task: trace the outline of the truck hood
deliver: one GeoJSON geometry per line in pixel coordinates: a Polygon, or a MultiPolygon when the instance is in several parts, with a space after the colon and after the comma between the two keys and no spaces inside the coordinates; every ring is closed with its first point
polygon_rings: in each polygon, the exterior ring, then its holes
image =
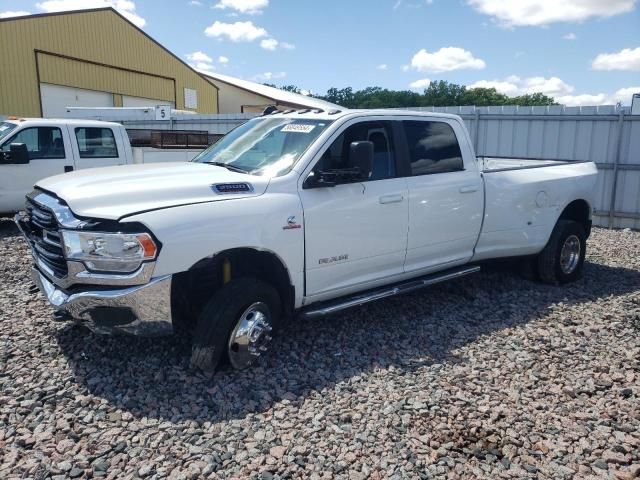
{"type": "Polygon", "coordinates": [[[143,211],[153,210],[189,204],[218,201],[258,196],[264,193],[269,183],[269,178],[233,172],[221,167],[206,164],[186,162],[175,162],[86,169],[47,178],[38,182],[36,187],[54,194],[65,202],[77,216],[116,220],[143,211]],[[220,193],[214,186],[222,184],[242,184],[241,188],[233,187],[224,193],[220,193]]]}

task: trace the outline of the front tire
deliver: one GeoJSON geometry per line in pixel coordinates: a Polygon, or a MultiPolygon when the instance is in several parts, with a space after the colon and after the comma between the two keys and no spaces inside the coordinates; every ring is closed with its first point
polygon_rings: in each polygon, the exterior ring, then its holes
{"type": "Polygon", "coordinates": [[[231,281],[218,290],[207,303],[198,318],[192,341],[191,365],[204,371],[213,372],[219,364],[229,362],[234,369],[244,369],[250,367],[267,348],[273,332],[278,326],[281,314],[281,301],[276,289],[263,281],[253,278],[240,278],[231,281]]]}
{"type": "Polygon", "coordinates": [[[539,278],[545,283],[556,285],[568,283],[576,280],[581,277],[586,253],[586,234],[582,225],[578,222],[566,220],[559,220],[556,225],[547,244],[537,258],[537,270],[539,278]]]}

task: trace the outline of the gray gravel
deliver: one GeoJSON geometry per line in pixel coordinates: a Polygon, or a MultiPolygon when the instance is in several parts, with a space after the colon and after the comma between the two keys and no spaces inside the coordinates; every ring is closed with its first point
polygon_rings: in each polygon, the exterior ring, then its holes
{"type": "Polygon", "coordinates": [[[637,478],[640,470],[640,232],[595,230],[591,239],[585,279],[564,288],[539,285],[523,280],[506,268],[494,267],[467,279],[379,303],[326,320],[300,321],[290,324],[255,370],[238,373],[224,371],[210,377],[188,370],[189,340],[182,337],[157,340],[96,336],[82,328],[53,322],[42,295],[29,293],[28,251],[9,221],[0,221],[0,478],[353,478],[637,478]]]}

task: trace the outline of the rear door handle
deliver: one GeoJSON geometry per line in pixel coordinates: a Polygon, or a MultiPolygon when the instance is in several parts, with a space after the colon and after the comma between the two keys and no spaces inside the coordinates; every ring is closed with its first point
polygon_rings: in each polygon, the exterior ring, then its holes
{"type": "Polygon", "coordinates": [[[387,195],[379,197],[379,203],[382,204],[386,204],[397,203],[402,202],[404,198],[403,195],[399,194],[394,194],[396,195],[387,195]]]}
{"type": "Polygon", "coordinates": [[[459,192],[462,193],[472,193],[478,191],[479,187],[474,185],[467,185],[469,186],[464,186],[459,189],[459,192]]]}

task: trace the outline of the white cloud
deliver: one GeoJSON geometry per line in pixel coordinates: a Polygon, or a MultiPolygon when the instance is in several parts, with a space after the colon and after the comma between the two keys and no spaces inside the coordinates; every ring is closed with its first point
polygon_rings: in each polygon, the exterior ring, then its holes
{"type": "Polygon", "coordinates": [[[268,39],[263,39],[260,43],[261,48],[265,49],[266,50],[274,51],[277,47],[279,43],[276,39],[270,38],[268,39]]]}
{"type": "Polygon", "coordinates": [[[609,104],[616,103],[609,101],[608,95],[600,93],[602,94],[592,94],[570,95],[562,96],[555,98],[556,102],[562,105],[569,106],[591,106],[609,104]]]}
{"type": "Polygon", "coordinates": [[[265,72],[256,75],[251,79],[257,82],[263,82],[270,81],[283,78],[287,76],[286,72],[265,72]]]}
{"type": "Polygon", "coordinates": [[[606,53],[600,54],[592,61],[592,68],[595,70],[615,70],[640,71],[640,47],[633,49],[627,48],[615,53],[606,53]]]}
{"type": "Polygon", "coordinates": [[[637,0],[516,0],[512,1],[504,0],[467,0],[467,3],[480,12],[491,17],[504,27],[527,26],[542,26],[557,22],[579,22],[594,17],[609,17],[633,10],[637,0]]]}
{"type": "Polygon", "coordinates": [[[633,93],[640,93],[640,86],[632,87],[622,88],[611,94],[600,93],[596,94],[591,94],[569,95],[557,97],[555,100],[559,103],[568,106],[585,106],[608,105],[614,105],[619,102],[625,105],[630,105],[633,93]]]}
{"type": "Polygon", "coordinates": [[[189,65],[194,69],[201,73],[203,73],[209,75],[215,73],[215,68],[213,64],[204,62],[197,62],[195,63],[190,63],[189,65]]]}
{"type": "Polygon", "coordinates": [[[0,18],[9,18],[23,16],[30,15],[31,13],[27,11],[3,11],[5,12],[0,12],[0,18]]]}
{"type": "Polygon", "coordinates": [[[517,76],[510,76],[503,80],[488,81],[482,80],[469,85],[468,88],[495,88],[498,92],[512,97],[526,94],[530,94],[539,92],[552,97],[560,104],[568,106],[583,106],[612,105],[620,102],[629,106],[633,93],[640,93],[640,86],[623,88],[611,94],[604,93],[588,94],[573,94],[575,88],[557,77],[544,78],[540,77],[521,78],[517,76]]]}
{"type": "Polygon", "coordinates": [[[287,42],[280,42],[273,38],[268,38],[261,40],[260,47],[266,50],[273,51],[279,48],[285,49],[287,50],[291,50],[295,49],[295,45],[291,44],[287,42]]]}
{"type": "Polygon", "coordinates": [[[431,80],[427,78],[423,79],[421,79],[413,82],[408,85],[412,89],[419,90],[423,90],[430,86],[431,80]]]}
{"type": "Polygon", "coordinates": [[[234,42],[251,42],[259,38],[266,37],[268,34],[266,30],[253,24],[251,21],[230,23],[225,23],[217,21],[205,29],[205,35],[210,37],[219,38],[225,37],[234,42]]]}
{"type": "Polygon", "coordinates": [[[465,69],[484,69],[486,65],[483,60],[475,58],[470,52],[458,47],[445,47],[435,52],[431,53],[423,49],[417,52],[413,57],[411,61],[411,66],[416,70],[420,72],[428,72],[437,73],[465,69]]]}
{"type": "Polygon", "coordinates": [[[491,81],[483,80],[474,83],[468,86],[468,88],[494,88],[500,93],[510,96],[515,96],[540,92],[546,95],[554,97],[568,95],[574,91],[574,87],[566,83],[558,77],[552,77],[548,78],[542,77],[537,77],[521,78],[517,76],[510,76],[503,80],[495,80],[491,81]]]}
{"type": "Polygon", "coordinates": [[[567,33],[569,34],[565,34],[562,38],[566,40],[576,40],[577,37],[575,33],[567,33]]]}
{"type": "MultiPolygon", "coordinates": [[[[201,51],[197,51],[192,53],[186,54],[185,56],[188,61],[189,65],[196,70],[202,73],[209,74],[214,73],[216,69],[214,64],[214,60],[210,56],[205,53],[201,51]]],[[[223,64],[228,62],[228,58],[224,57],[220,57],[218,61],[223,64]],[[222,61],[223,58],[226,61],[222,61]]]]}
{"type": "Polygon", "coordinates": [[[197,0],[190,0],[188,4],[192,6],[201,6],[204,4],[201,1],[197,0]]]}
{"type": "Polygon", "coordinates": [[[260,14],[264,8],[268,7],[269,3],[269,0],[220,0],[214,7],[218,9],[231,9],[243,14],[260,14]]]}
{"type": "Polygon", "coordinates": [[[221,56],[218,58],[218,62],[222,64],[227,64],[229,62],[229,58],[225,56],[221,56]]]}
{"type": "Polygon", "coordinates": [[[640,85],[635,87],[629,87],[620,89],[614,93],[614,99],[621,102],[626,105],[630,105],[632,98],[634,94],[640,93],[640,85]]]}
{"type": "Polygon", "coordinates": [[[568,106],[585,106],[608,105],[614,105],[619,102],[625,105],[631,105],[632,95],[636,93],[640,93],[640,86],[637,87],[633,87],[623,88],[618,90],[612,94],[606,94],[602,93],[596,94],[592,94],[572,95],[559,97],[555,98],[558,103],[568,106]]]}
{"type": "Polygon", "coordinates": [[[116,10],[135,25],[141,28],[145,26],[146,20],[136,13],[136,6],[134,2],[130,0],[49,0],[36,4],[37,8],[46,12],[54,12],[111,7],[116,10]]]}
{"type": "Polygon", "coordinates": [[[379,64],[381,65],[377,65],[376,69],[381,70],[388,70],[388,65],[386,64],[379,64]]]}
{"type": "Polygon", "coordinates": [[[189,54],[184,55],[189,61],[196,62],[202,62],[211,63],[213,62],[212,58],[205,53],[201,51],[197,51],[189,54]]]}

